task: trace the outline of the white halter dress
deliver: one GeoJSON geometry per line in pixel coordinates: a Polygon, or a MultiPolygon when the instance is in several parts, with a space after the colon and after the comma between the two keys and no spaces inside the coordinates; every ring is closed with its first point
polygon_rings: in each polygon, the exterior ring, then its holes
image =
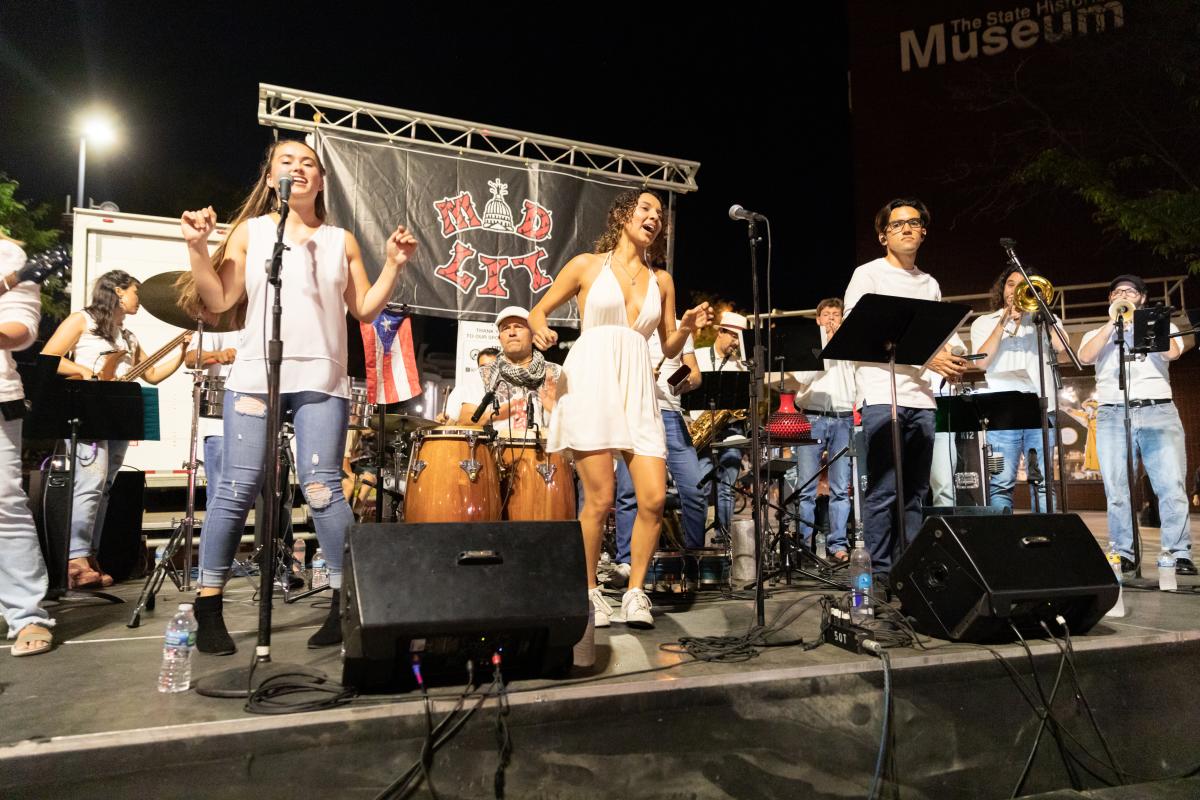
{"type": "Polygon", "coordinates": [[[665,433],[656,399],[653,369],[646,338],[658,327],[661,314],[661,301],[656,276],[651,272],[645,299],[633,326],[629,326],[623,292],[611,265],[611,252],[589,292],[583,312],[582,331],[566,358],[558,387],[558,398],[549,424],[548,447],[550,451],[586,451],[617,450],[666,459],[665,433]]]}

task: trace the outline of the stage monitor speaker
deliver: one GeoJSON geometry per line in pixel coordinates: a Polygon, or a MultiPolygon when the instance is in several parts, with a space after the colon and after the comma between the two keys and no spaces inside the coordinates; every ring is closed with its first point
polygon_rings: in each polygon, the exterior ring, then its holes
{"type": "Polygon", "coordinates": [[[342,621],[344,645],[343,684],[364,692],[406,691],[415,685],[411,666],[418,657],[426,684],[465,682],[467,660],[474,662],[477,681],[490,680],[492,655],[499,652],[505,677],[551,676],[564,673],[571,664],[573,645],[584,635],[590,610],[581,533],[577,520],[546,522],[371,524],[352,526],[347,537],[342,600],[342,621]]]}
{"type": "Polygon", "coordinates": [[[1116,602],[1120,588],[1102,549],[1077,514],[1045,514],[1041,515],[930,517],[891,570],[891,585],[918,632],[952,641],[996,642],[1014,639],[1013,624],[1024,634],[1043,635],[1039,621],[1050,623],[1061,614],[1073,634],[1087,632],[1116,602]]]}
{"type": "MultiPolygon", "coordinates": [[[[109,493],[97,558],[102,568],[118,582],[141,576],[144,557],[141,544],[145,473],[135,470],[120,470],[109,493]]],[[[72,499],[69,490],[69,473],[64,470],[47,468],[30,474],[29,503],[39,536],[39,542],[49,575],[47,599],[57,599],[67,591],[67,562],[69,558],[70,533],[66,525],[72,499]]]]}
{"type": "Polygon", "coordinates": [[[143,577],[146,554],[142,547],[143,517],[146,476],[142,470],[122,469],[117,474],[109,494],[97,557],[99,564],[118,583],[134,578],[143,577]]]}

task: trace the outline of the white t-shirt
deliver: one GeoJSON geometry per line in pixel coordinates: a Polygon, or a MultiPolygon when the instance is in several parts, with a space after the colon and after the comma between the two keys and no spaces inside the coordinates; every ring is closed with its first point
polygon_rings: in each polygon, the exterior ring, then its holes
{"type": "MultiPolygon", "coordinates": [[[[496,388],[496,398],[504,419],[497,419],[492,423],[500,437],[523,437],[529,428],[528,409],[530,394],[526,388],[511,384],[501,378],[496,388]]],[[[557,364],[546,361],[544,381],[533,396],[534,412],[542,437],[546,436],[550,415],[545,406],[547,401],[553,401],[557,395],[557,385],[563,369],[557,364]]],[[[476,407],[483,399],[486,390],[481,385],[474,393],[463,390],[459,408],[464,404],[476,407]]],[[[497,362],[481,371],[485,381],[492,379],[490,369],[497,369],[497,362]]]]}
{"type": "MultiPolygon", "coordinates": [[[[20,324],[27,333],[13,350],[21,350],[31,345],[36,339],[40,317],[40,286],[31,282],[22,282],[0,296],[0,322],[20,324]]],[[[24,397],[23,386],[10,350],[0,350],[0,402],[19,400],[24,397]]],[[[0,280],[14,271],[22,269],[27,257],[21,248],[8,240],[0,239],[0,280]]]]}
{"type": "MultiPolygon", "coordinates": [[[[1032,316],[1024,313],[1018,325],[1008,322],[992,360],[986,370],[987,382],[986,387],[977,387],[976,391],[985,392],[1014,391],[1041,394],[1041,386],[1038,374],[1039,359],[1037,337],[1041,328],[1032,322],[1032,316]]],[[[970,333],[972,352],[977,353],[995,329],[1006,310],[1001,309],[989,314],[981,316],[972,323],[970,333]]],[[[1049,364],[1042,363],[1048,395],[1053,397],[1055,391],[1053,373],[1049,364]]],[[[1054,350],[1050,341],[1043,340],[1043,358],[1054,358],[1054,350]]]]}
{"type": "MultiPolygon", "coordinates": [[[[230,348],[236,348],[239,340],[242,335],[242,330],[233,332],[203,333],[203,350],[207,352],[221,351],[230,348]]],[[[223,436],[223,418],[199,417],[198,433],[201,443],[208,436],[223,436]]],[[[232,364],[212,364],[205,367],[206,375],[211,378],[219,377],[227,378],[232,368],[232,364]]],[[[194,336],[187,353],[193,353],[199,351],[200,341],[194,336]]]]}
{"type": "MultiPolygon", "coordinates": [[[[894,267],[882,257],[857,267],[844,295],[845,315],[849,316],[863,295],[872,293],[935,301],[941,301],[940,286],[934,278],[915,267],[910,270],[894,267]]],[[[923,366],[896,365],[897,406],[922,409],[936,408],[934,389],[923,366]]],[[[859,362],[856,369],[856,386],[858,395],[866,405],[891,404],[891,381],[889,369],[886,365],[870,364],[859,362]]]]}
{"type": "MultiPolygon", "coordinates": [[[[1144,360],[1138,357],[1128,363],[1129,395],[1131,400],[1169,399],[1173,397],[1168,374],[1169,362],[1163,352],[1147,354],[1144,360]]],[[[1096,400],[1102,404],[1123,404],[1124,396],[1119,387],[1118,362],[1118,351],[1114,334],[1100,351],[1095,362],[1096,386],[1096,400]]],[[[1084,346],[1100,332],[1100,327],[1083,335],[1080,347],[1084,346]]],[[[1132,325],[1127,325],[1125,335],[1127,348],[1132,338],[1132,325]]],[[[1179,328],[1172,323],[1169,330],[1173,334],[1179,333],[1179,328]]]]}
{"type": "MultiPolygon", "coordinates": [[[[826,360],[824,371],[797,371],[789,374],[799,383],[807,385],[807,389],[797,395],[796,408],[818,411],[847,412],[853,410],[857,398],[855,378],[856,366],[854,362],[835,360],[826,360]]],[[[829,338],[824,328],[820,328],[820,339],[822,347],[826,345],[829,338]]]]}
{"type": "Polygon", "coordinates": [[[695,352],[693,337],[689,335],[681,351],[676,357],[663,360],[664,355],[657,329],[648,336],[648,346],[652,365],[657,366],[662,362],[659,368],[656,386],[656,396],[660,410],[683,413],[681,397],[673,394],[667,379],[682,366],[682,357],[687,354],[695,352]]]}
{"type": "Polygon", "coordinates": [[[743,372],[747,371],[740,355],[726,359],[716,354],[715,347],[710,345],[694,351],[701,372],[716,372],[720,371],[733,372],[743,372]]]}

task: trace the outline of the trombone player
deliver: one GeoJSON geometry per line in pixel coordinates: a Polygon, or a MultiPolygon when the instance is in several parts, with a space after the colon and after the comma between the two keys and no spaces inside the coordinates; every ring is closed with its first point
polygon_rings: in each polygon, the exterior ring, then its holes
{"type": "Polygon", "coordinates": [[[1078,353],[1081,362],[1095,365],[1097,409],[1097,449],[1107,502],[1109,542],[1120,554],[1122,572],[1134,572],[1130,489],[1127,476],[1126,448],[1131,446],[1134,460],[1140,452],[1144,469],[1159,500],[1161,523],[1161,545],[1175,560],[1177,574],[1197,575],[1191,552],[1188,500],[1186,490],[1186,456],[1184,430],[1173,401],[1168,372],[1170,362],[1178,359],[1185,349],[1177,336],[1179,329],[1172,323],[1169,349],[1126,361],[1132,442],[1126,443],[1124,426],[1125,398],[1119,383],[1119,357],[1114,335],[1120,318],[1127,342],[1132,340],[1133,310],[1143,307],[1147,298],[1146,283],[1136,275],[1120,275],[1110,283],[1110,320],[1104,326],[1084,334],[1078,353]]]}
{"type": "MultiPolygon", "coordinates": [[[[1048,355],[1053,352],[1057,361],[1065,352],[1064,337],[1048,336],[1052,350],[1042,343],[1043,352],[1047,355],[1046,363],[1039,364],[1038,337],[1044,329],[1033,320],[1038,307],[1030,292],[1038,291],[1049,305],[1054,291],[1049,281],[1026,268],[1034,285],[1029,287],[1016,264],[1009,264],[994,283],[991,292],[992,313],[980,316],[973,322],[970,332],[971,344],[975,353],[983,355],[976,365],[986,371],[987,387],[976,391],[1018,391],[1041,396],[1043,384],[1048,401],[1051,449],[1056,446],[1056,383],[1048,355]],[[1044,385],[1039,370],[1044,372],[1044,385]]],[[[1018,464],[1023,456],[1026,460],[1026,469],[1039,471],[1044,461],[1041,427],[1021,430],[988,430],[987,441],[993,454],[1003,456],[1003,469],[989,478],[989,506],[1011,509],[1018,464]]],[[[1047,486],[1053,483],[1053,475],[1043,475],[1036,500],[1030,496],[1034,511],[1049,513],[1054,510],[1047,502],[1047,486]]],[[[1061,327],[1061,320],[1056,318],[1053,325],[1061,327]]]]}

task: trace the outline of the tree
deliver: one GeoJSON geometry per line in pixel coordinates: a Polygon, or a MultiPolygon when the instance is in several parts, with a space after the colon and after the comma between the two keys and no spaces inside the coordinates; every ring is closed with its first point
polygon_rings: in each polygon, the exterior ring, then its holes
{"type": "Polygon", "coordinates": [[[1200,126],[1200,6],[1196,0],[1160,0],[1151,4],[1124,3],[1119,17],[1110,17],[1109,30],[1050,45],[1044,44],[1020,59],[1006,77],[983,73],[953,94],[960,107],[990,118],[994,123],[976,145],[976,158],[953,165],[954,179],[979,187],[967,213],[975,217],[1002,216],[1032,202],[1045,203],[1047,193],[1067,191],[1091,207],[1095,221],[1106,230],[1147,248],[1164,260],[1184,263],[1191,272],[1200,272],[1200,164],[1194,156],[1194,133],[1200,126]]]}
{"type": "MultiPolygon", "coordinates": [[[[52,211],[46,203],[31,208],[24,202],[15,197],[20,184],[0,171],[0,225],[7,229],[9,237],[22,241],[27,254],[34,255],[57,244],[61,234],[59,230],[43,226],[51,216],[52,211]]],[[[55,277],[46,281],[41,297],[43,314],[56,320],[64,319],[69,312],[68,284],[63,279],[55,277]]]]}

